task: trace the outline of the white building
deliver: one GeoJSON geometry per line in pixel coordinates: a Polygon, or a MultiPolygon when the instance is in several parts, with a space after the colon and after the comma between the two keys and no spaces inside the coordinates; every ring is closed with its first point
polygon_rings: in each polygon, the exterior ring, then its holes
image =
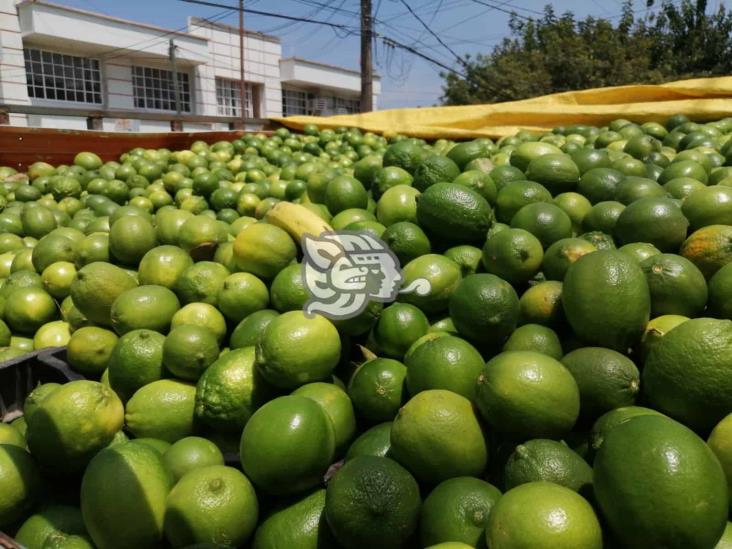
{"type": "MultiPolygon", "coordinates": [[[[240,121],[240,86],[239,33],[236,27],[189,16],[186,30],[175,31],[37,0],[0,0],[0,123],[21,126],[118,131],[221,130],[237,126],[240,121]],[[173,44],[178,87],[177,103],[170,52],[170,40],[173,44]]],[[[259,127],[267,117],[300,114],[326,115],[359,112],[360,76],[356,71],[294,57],[283,59],[280,39],[247,30],[244,48],[245,76],[245,112],[248,127],[259,127]]],[[[374,106],[381,88],[377,77],[374,83],[374,106]]]]}

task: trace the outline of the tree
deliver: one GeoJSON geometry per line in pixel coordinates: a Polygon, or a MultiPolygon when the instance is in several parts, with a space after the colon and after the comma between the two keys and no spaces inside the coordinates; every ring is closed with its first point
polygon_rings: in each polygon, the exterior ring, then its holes
{"type": "Polygon", "coordinates": [[[729,74],[732,70],[732,12],[722,5],[713,13],[707,14],[707,0],[683,0],[678,6],[670,0],[662,0],[657,11],[651,11],[655,0],[648,0],[648,15],[639,19],[634,12],[630,1],[625,1],[622,14],[615,25],[611,20],[591,17],[578,21],[570,11],[558,16],[550,4],[546,6],[542,17],[535,19],[512,16],[509,25],[511,34],[489,53],[467,58],[462,68],[463,77],[453,73],[444,74],[443,103],[447,105],[490,103],[520,99],[556,92],[633,83],[657,83],[676,79],[729,74]]]}

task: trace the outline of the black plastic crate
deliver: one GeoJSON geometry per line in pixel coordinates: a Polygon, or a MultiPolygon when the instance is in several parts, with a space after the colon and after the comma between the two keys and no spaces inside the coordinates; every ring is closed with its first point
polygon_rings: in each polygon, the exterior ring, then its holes
{"type": "Polygon", "coordinates": [[[29,393],[39,384],[52,382],[63,383],[84,378],[83,376],[73,371],[66,362],[66,347],[52,347],[31,352],[22,356],[0,363],[0,421],[9,422],[21,415],[24,402],[29,393]]]}

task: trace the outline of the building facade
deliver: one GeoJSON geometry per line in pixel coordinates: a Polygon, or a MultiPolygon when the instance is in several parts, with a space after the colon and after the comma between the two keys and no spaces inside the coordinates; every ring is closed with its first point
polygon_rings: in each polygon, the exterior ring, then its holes
{"type": "MultiPolygon", "coordinates": [[[[223,130],[242,126],[239,32],[237,28],[208,19],[189,17],[186,29],[170,30],[38,0],[0,0],[0,123],[21,126],[116,131],[223,130]]],[[[360,77],[357,71],[294,57],[283,59],[280,39],[248,30],[244,36],[245,93],[244,116],[246,128],[258,128],[269,117],[303,114],[320,115],[345,114],[359,111],[360,77]]],[[[380,83],[377,77],[374,83],[374,106],[380,90],[380,83]]]]}

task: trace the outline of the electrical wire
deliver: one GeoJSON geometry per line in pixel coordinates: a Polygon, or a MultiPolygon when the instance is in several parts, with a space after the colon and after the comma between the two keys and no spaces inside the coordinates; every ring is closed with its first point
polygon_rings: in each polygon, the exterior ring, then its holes
{"type": "Polygon", "coordinates": [[[465,60],[458,54],[447,44],[443,41],[441,37],[434,31],[431,28],[411,7],[406,0],[400,0],[400,1],[425,29],[428,33],[434,37],[440,44],[452,54],[461,65],[466,65],[465,60]]]}

